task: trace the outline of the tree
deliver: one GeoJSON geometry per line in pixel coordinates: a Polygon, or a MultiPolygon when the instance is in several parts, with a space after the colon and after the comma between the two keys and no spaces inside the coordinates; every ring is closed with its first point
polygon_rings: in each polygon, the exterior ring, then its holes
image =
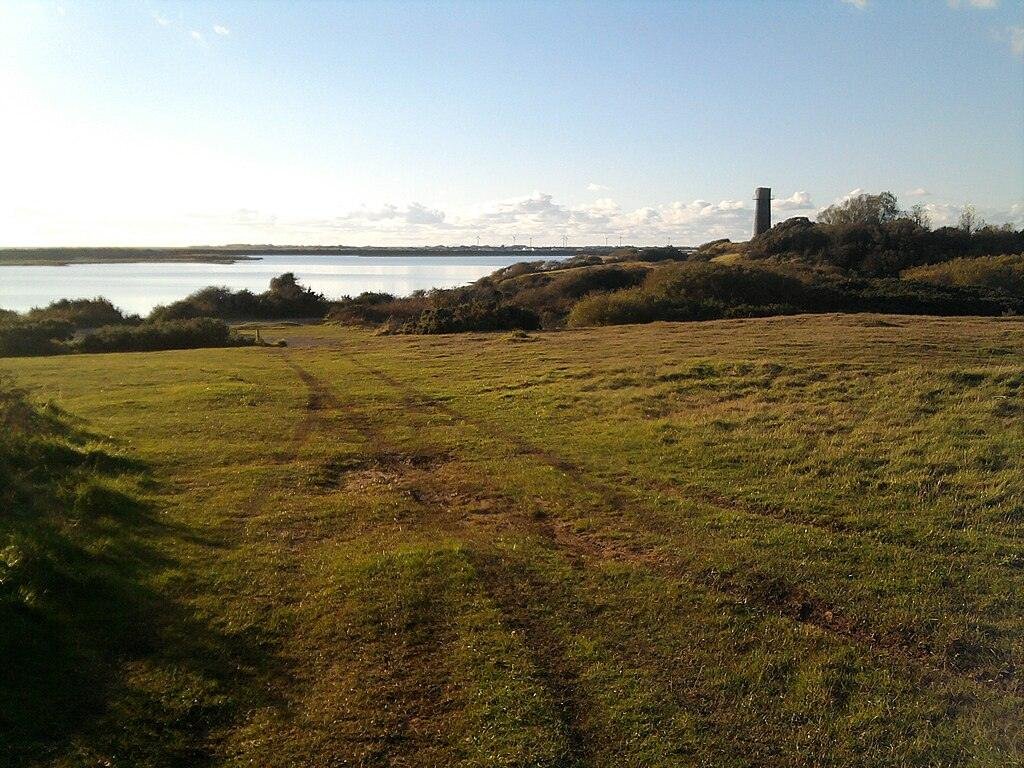
{"type": "Polygon", "coordinates": [[[291,300],[299,298],[305,289],[299,286],[295,274],[291,272],[287,272],[277,277],[272,278],[270,282],[270,293],[277,295],[284,299],[291,300]]]}
{"type": "Polygon", "coordinates": [[[926,205],[922,203],[917,203],[907,212],[906,217],[922,228],[926,229],[930,229],[932,223],[931,216],[927,209],[926,205]]]}
{"type": "Polygon", "coordinates": [[[845,225],[882,224],[893,220],[901,216],[896,196],[890,192],[883,192],[876,195],[862,194],[851,197],[843,202],[837,203],[821,211],[817,218],[819,223],[830,225],[845,225]]]}
{"type": "Polygon", "coordinates": [[[985,227],[986,223],[977,214],[973,205],[968,204],[963,207],[960,218],[959,224],[959,228],[965,232],[971,234],[985,227]]]}

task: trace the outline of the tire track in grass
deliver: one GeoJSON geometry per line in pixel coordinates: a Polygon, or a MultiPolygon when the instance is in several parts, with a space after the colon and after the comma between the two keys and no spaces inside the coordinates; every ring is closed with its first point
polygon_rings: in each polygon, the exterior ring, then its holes
{"type": "MultiPolygon", "coordinates": [[[[575,759],[565,767],[583,768],[593,764],[593,757],[588,746],[588,740],[578,725],[587,703],[581,701],[575,685],[576,673],[571,669],[565,652],[550,633],[543,631],[539,623],[526,617],[522,610],[516,610],[497,586],[495,564],[485,559],[474,548],[469,553],[471,563],[479,576],[485,596],[496,606],[510,626],[517,631],[531,659],[542,687],[557,705],[559,719],[570,753],[575,759]]],[[[327,405],[355,421],[353,428],[368,437],[375,454],[399,455],[394,446],[386,446],[364,417],[354,416],[354,409],[343,407],[328,384],[289,358],[287,362],[309,389],[310,399],[327,405]]],[[[412,487],[409,493],[416,504],[434,506],[436,494],[427,489],[412,487]]]]}
{"type": "MultiPolygon", "coordinates": [[[[551,629],[524,604],[522,593],[514,594],[509,585],[503,584],[501,564],[497,555],[491,555],[475,549],[470,551],[470,559],[488,597],[499,609],[505,620],[522,638],[542,679],[543,686],[555,701],[573,760],[564,768],[581,768],[594,764],[594,754],[582,725],[584,713],[592,711],[592,706],[581,693],[578,681],[578,673],[569,659],[567,651],[551,629]]],[[[523,586],[517,582],[516,587],[523,586]]]]}
{"type": "MultiPolygon", "coordinates": [[[[809,513],[786,506],[744,501],[699,485],[687,485],[683,487],[665,482],[645,481],[629,475],[625,481],[649,493],[664,494],[683,501],[696,500],[725,511],[807,528],[829,534],[855,539],[869,539],[880,546],[918,556],[925,552],[939,558],[956,561],[969,557],[952,554],[924,541],[914,545],[887,540],[869,531],[858,530],[842,522],[823,520],[809,513]]],[[[579,484],[589,483],[593,489],[614,499],[615,503],[630,503],[635,500],[624,496],[617,487],[594,476],[595,471],[538,446],[513,433],[485,420],[469,416],[397,379],[383,371],[358,361],[350,355],[350,359],[358,366],[403,393],[410,409],[418,410],[425,415],[432,409],[497,437],[512,445],[519,454],[535,458],[572,477],[579,484]]],[[[1015,536],[994,533],[994,538],[1015,540],[1015,536]]],[[[1017,569],[995,565],[1008,571],[1017,569]]]]}
{"type": "MultiPolygon", "coordinates": [[[[390,678],[398,677],[385,687],[405,703],[399,710],[410,713],[411,720],[402,718],[399,711],[392,711],[389,728],[376,734],[355,737],[374,745],[387,760],[402,759],[402,743],[411,751],[416,744],[407,743],[410,727],[424,718],[415,712],[431,712],[451,704],[450,684],[439,676],[444,667],[441,651],[432,644],[421,644],[415,653],[402,646],[403,653],[392,660],[390,678]],[[430,670],[430,685],[419,685],[406,692],[401,682],[407,677],[405,669],[421,667],[430,670]],[[424,665],[422,656],[435,658],[424,665]]],[[[291,358],[285,360],[307,388],[313,416],[313,429],[329,434],[339,426],[326,421],[320,411],[329,410],[340,415],[346,427],[363,436],[367,447],[368,463],[374,464],[383,458],[399,477],[411,500],[418,506],[440,509],[440,497],[433,488],[416,484],[426,471],[417,461],[386,441],[366,416],[354,408],[343,405],[332,390],[330,384],[314,375],[291,358]]],[[[513,636],[527,654],[536,673],[535,683],[549,700],[564,703],[561,691],[548,688],[550,678],[545,657],[534,654],[531,646],[513,631],[513,636]]],[[[583,751],[586,743],[571,718],[567,720],[564,709],[555,708],[557,726],[551,736],[565,740],[567,753],[575,755],[583,751]]],[[[484,598],[491,603],[504,619],[509,618],[483,579],[479,583],[484,598]]],[[[479,746],[483,733],[476,738],[458,740],[471,750],[479,746]]],[[[558,766],[586,767],[590,762],[559,762],[558,766]]],[[[466,548],[467,564],[476,565],[466,548]]],[[[523,702],[537,703],[535,697],[527,696],[523,702]]],[[[549,765],[546,757],[537,765],[549,765]]],[[[474,703],[479,704],[479,694],[474,694],[474,703]]],[[[502,668],[501,659],[497,658],[497,668],[502,668]]],[[[493,736],[492,729],[487,728],[487,736],[493,736]]],[[[407,759],[415,761],[414,757],[406,755],[407,759]]],[[[437,734],[442,734],[439,723],[437,734]]]]}
{"type": "MultiPolygon", "coordinates": [[[[443,681],[418,677],[405,671],[407,658],[420,658],[423,652],[376,642],[377,657],[341,694],[329,670],[309,667],[307,659],[321,659],[324,643],[315,624],[310,626],[300,614],[276,631],[265,668],[262,695],[250,704],[251,712],[240,724],[243,742],[226,741],[227,752],[241,758],[247,755],[253,732],[263,749],[274,743],[273,760],[264,754],[267,764],[302,764],[310,755],[291,756],[292,749],[322,748],[324,743],[351,755],[358,764],[382,762],[398,765],[432,765],[418,762],[410,756],[432,754],[438,740],[422,730],[429,727],[428,718],[420,717],[422,692],[429,692],[426,710],[443,706],[443,681]],[[386,702],[383,711],[369,717],[345,718],[346,709],[352,696],[356,706],[364,705],[372,710],[379,702],[364,702],[358,697],[368,695],[367,680],[377,677],[386,702]],[[319,722],[317,705],[326,700],[336,702],[341,719],[326,730],[319,722]],[[291,736],[300,726],[305,738],[294,742],[291,736]]],[[[281,474],[277,473],[258,482],[247,500],[228,521],[225,533],[246,539],[259,532],[279,555],[274,574],[267,575],[298,603],[309,602],[308,583],[298,574],[302,570],[301,551],[307,542],[304,532],[269,530],[261,516],[275,500],[272,491],[282,482],[281,474]]],[[[338,428],[329,422],[326,414],[337,412],[345,417],[345,426],[364,439],[373,435],[368,423],[344,408],[329,387],[306,372],[285,352],[278,357],[308,389],[302,411],[285,443],[273,456],[277,466],[293,463],[314,434],[338,428]]]]}
{"type": "MultiPolygon", "coordinates": [[[[270,711],[285,720],[290,709],[295,682],[294,665],[282,648],[287,637],[276,630],[267,633],[259,661],[255,659],[236,659],[238,673],[242,681],[241,690],[231,695],[239,700],[238,718],[231,725],[221,728],[214,738],[216,753],[237,757],[240,753],[235,741],[240,729],[243,733],[253,725],[250,719],[258,713],[270,711]]],[[[257,480],[247,497],[236,507],[228,510],[217,526],[219,548],[240,551],[255,538],[254,534],[260,528],[260,518],[273,500],[272,492],[280,484],[280,473],[274,470],[297,460],[303,447],[308,441],[320,417],[317,412],[326,405],[311,394],[304,405],[302,415],[293,421],[293,430],[270,452],[271,472],[257,480]]],[[[257,586],[257,580],[268,577],[280,584],[288,583],[288,577],[281,579],[281,573],[293,573],[297,570],[296,563],[286,561],[273,573],[265,576],[257,571],[250,575],[246,585],[227,599],[240,599],[265,607],[271,607],[265,601],[270,591],[257,586]]],[[[279,356],[280,361],[290,364],[286,358],[279,356]]],[[[216,588],[223,589],[219,581],[216,588]]]]}
{"type": "MultiPolygon", "coordinates": [[[[326,639],[315,615],[309,620],[299,614],[279,640],[285,645],[276,654],[279,660],[268,686],[277,689],[271,722],[279,719],[288,733],[300,728],[304,735],[297,748],[319,750],[331,764],[379,764],[433,767],[444,755],[440,714],[447,706],[444,679],[440,676],[441,660],[437,652],[437,621],[428,622],[425,635],[410,645],[387,633],[374,631],[372,623],[357,632],[358,620],[343,623],[344,638],[326,639]],[[324,649],[340,642],[349,663],[325,669],[324,649]],[[321,660],[310,667],[309,659],[321,660]]],[[[371,455],[379,440],[369,421],[354,409],[345,407],[326,383],[311,374],[284,351],[279,358],[307,389],[303,412],[277,462],[283,465],[296,461],[303,446],[316,434],[329,435],[343,429],[362,439],[371,455]]],[[[302,570],[302,557],[311,544],[323,544],[326,538],[317,532],[309,536],[301,519],[293,519],[284,531],[276,528],[267,534],[276,549],[286,555],[278,570],[295,573],[302,570]]],[[[302,580],[289,589],[299,589],[295,601],[308,604],[315,593],[322,602],[318,612],[325,614],[358,610],[352,596],[308,591],[310,583],[302,580]]],[[[273,478],[258,486],[244,509],[245,518],[255,520],[272,501],[273,478]]],[[[275,746],[276,764],[304,764],[311,755],[307,752],[292,756],[292,738],[275,746]]],[[[389,591],[359,589],[366,596],[389,591]]],[[[279,731],[271,730],[268,738],[279,738],[279,731]]]]}
{"type": "MultiPolygon", "coordinates": [[[[288,464],[296,460],[303,446],[307,443],[312,432],[320,417],[318,412],[325,407],[335,407],[338,403],[327,393],[315,393],[310,389],[301,419],[296,420],[293,429],[284,446],[275,449],[272,454],[273,462],[278,465],[288,464]]],[[[223,528],[227,533],[238,532],[248,520],[252,519],[265,509],[270,500],[270,492],[275,484],[272,478],[268,478],[256,484],[252,492],[236,512],[227,516],[223,528]]],[[[298,373],[290,359],[283,353],[277,357],[294,371],[298,373]]]]}
{"type": "MultiPolygon", "coordinates": [[[[701,578],[684,569],[673,567],[667,558],[591,532],[572,531],[568,524],[547,523],[539,528],[553,540],[585,557],[628,561],[670,571],[676,577],[714,589],[744,603],[758,605],[764,610],[868,648],[876,655],[914,664],[930,672],[942,674],[1004,694],[1019,696],[1015,671],[1011,666],[994,675],[952,668],[943,662],[939,652],[927,645],[912,641],[895,632],[875,630],[869,621],[846,615],[837,605],[780,577],[755,585],[718,572],[701,578]]],[[[429,418],[432,410],[510,444],[517,454],[534,459],[564,474],[579,486],[602,497],[609,507],[626,508],[639,502],[593,474],[592,470],[541,447],[492,423],[469,416],[378,369],[363,362],[348,352],[348,359],[357,366],[399,392],[410,410],[429,418]]],[[[741,506],[706,503],[726,511],[757,516],[741,506]]],[[[876,540],[880,545],[920,555],[920,551],[906,545],[876,540]]],[[[800,523],[806,526],[836,535],[853,536],[849,531],[840,531],[817,525],[800,523]]],[[[793,522],[779,519],[766,512],[763,516],[778,522],[793,522]]],[[[640,485],[643,490],[658,493],[661,489],[640,485]]],[[[692,534],[687,536],[690,544],[698,545],[692,534]]],[[[690,501],[681,493],[678,498],[690,501]]]]}

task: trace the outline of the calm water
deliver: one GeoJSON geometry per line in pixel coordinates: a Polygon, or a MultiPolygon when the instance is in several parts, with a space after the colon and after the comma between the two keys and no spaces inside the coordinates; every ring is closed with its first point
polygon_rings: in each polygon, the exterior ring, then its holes
{"type": "Polygon", "coordinates": [[[284,272],[294,272],[302,283],[332,298],[369,291],[383,291],[397,295],[406,295],[417,289],[444,288],[467,284],[504,266],[531,258],[529,254],[502,256],[482,255],[401,257],[397,256],[286,255],[276,254],[258,260],[226,264],[135,263],[131,264],[87,264],[56,267],[32,266],[0,266],[0,308],[22,311],[62,298],[87,298],[103,296],[125,311],[146,314],[155,306],[179,299],[200,288],[215,285],[260,292],[266,290],[270,279],[284,272]]]}

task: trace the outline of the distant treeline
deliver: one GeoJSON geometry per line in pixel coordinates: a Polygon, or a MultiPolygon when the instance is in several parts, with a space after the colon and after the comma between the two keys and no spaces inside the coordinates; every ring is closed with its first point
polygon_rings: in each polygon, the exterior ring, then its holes
{"type": "Polygon", "coordinates": [[[894,276],[909,268],[945,262],[959,258],[1024,252],[1024,231],[987,226],[973,231],[947,226],[932,231],[910,219],[902,218],[875,223],[824,224],[803,218],[793,218],[781,223],[751,241],[743,251],[749,259],[792,260],[833,267],[860,275],[877,277],[894,276]]]}
{"type": "Polygon", "coordinates": [[[333,301],[299,284],[291,272],[273,279],[265,293],[209,287],[171,304],[155,308],[146,319],[123,315],[106,300],[60,301],[24,315],[0,314],[0,354],[44,354],[48,351],[105,351],[244,343],[222,321],[326,318],[334,322],[370,326],[389,333],[447,333],[569,327],[671,320],[697,320],[824,312],[866,312],[939,315],[999,315],[1024,313],[1024,231],[985,225],[967,208],[960,226],[931,229],[924,208],[901,211],[893,194],[859,196],[822,212],[817,223],[802,217],[787,220],[748,242],[713,241],[696,249],[624,248],[598,254],[578,254],[568,259],[516,263],[464,287],[415,292],[407,298],[372,292],[333,301]],[[221,326],[199,324],[200,319],[220,320],[221,326]]]}
{"type": "Polygon", "coordinates": [[[1004,256],[1024,252],[1024,231],[986,225],[967,207],[959,227],[931,229],[926,208],[919,206],[903,212],[891,193],[858,196],[823,211],[815,223],[803,217],[787,220],[748,242],[713,241],[691,252],[670,248],[617,249],[604,256],[581,257],[565,262],[536,262],[513,265],[466,287],[420,293],[402,299],[380,294],[366,294],[334,303],[328,317],[339,322],[371,324],[396,333],[431,333],[475,330],[551,328],[673,320],[690,320],[826,312],[867,312],[944,315],[996,315],[1024,313],[1024,293],[1021,289],[1024,256],[1004,256]]]}

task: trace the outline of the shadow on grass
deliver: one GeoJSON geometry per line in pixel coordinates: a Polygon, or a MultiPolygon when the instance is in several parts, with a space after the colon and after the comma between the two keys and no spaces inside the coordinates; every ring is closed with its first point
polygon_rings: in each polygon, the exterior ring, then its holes
{"type": "Polygon", "coordinates": [[[159,519],[150,505],[138,496],[138,489],[152,482],[143,463],[105,452],[58,413],[44,413],[6,390],[0,398],[0,506],[0,712],[0,765],[20,765],[57,758],[83,765],[200,765],[211,762],[209,733],[230,716],[238,702],[230,695],[247,669],[255,669],[263,653],[256,642],[245,635],[227,635],[201,622],[188,607],[176,603],[161,585],[174,576],[188,533],[159,519]]]}

